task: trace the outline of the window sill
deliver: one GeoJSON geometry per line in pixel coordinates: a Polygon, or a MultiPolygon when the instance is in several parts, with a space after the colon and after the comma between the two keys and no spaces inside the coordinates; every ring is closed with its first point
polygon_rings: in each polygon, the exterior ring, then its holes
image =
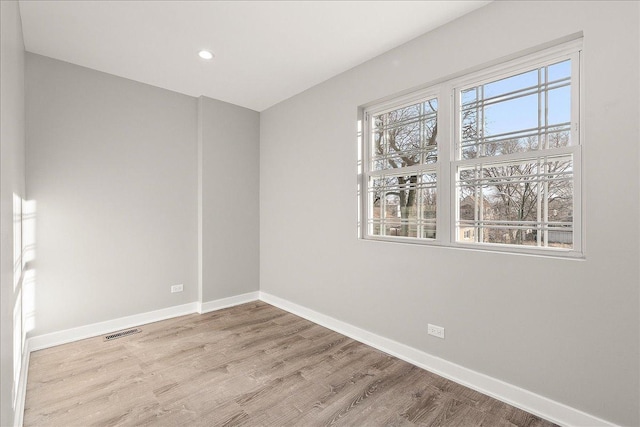
{"type": "Polygon", "coordinates": [[[371,236],[367,236],[357,239],[362,241],[392,243],[416,246],[433,247],[474,252],[505,254],[503,255],[530,256],[545,258],[572,260],[586,260],[585,254],[576,250],[549,248],[525,247],[515,247],[510,245],[479,243],[470,244],[460,243],[446,243],[437,239],[424,239],[397,237],[371,236]]]}

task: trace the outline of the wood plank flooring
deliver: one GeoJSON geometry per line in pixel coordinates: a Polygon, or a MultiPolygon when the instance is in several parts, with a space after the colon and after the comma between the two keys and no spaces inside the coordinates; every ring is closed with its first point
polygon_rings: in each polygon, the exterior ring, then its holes
{"type": "Polygon", "coordinates": [[[554,426],[547,421],[433,374],[339,334],[262,302],[255,302],[202,315],[191,315],[142,326],[142,333],[106,342],[98,337],[34,352],[30,359],[24,419],[24,426],[241,426],[417,426],[554,426]]]}

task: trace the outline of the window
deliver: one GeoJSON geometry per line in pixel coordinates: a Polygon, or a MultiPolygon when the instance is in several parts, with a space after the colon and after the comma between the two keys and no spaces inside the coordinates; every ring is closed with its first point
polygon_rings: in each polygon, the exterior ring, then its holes
{"type": "Polygon", "coordinates": [[[417,101],[386,111],[380,111],[371,116],[371,143],[368,184],[369,216],[367,222],[370,235],[377,236],[395,236],[428,239],[435,239],[436,227],[436,165],[438,154],[436,141],[438,100],[432,97],[425,97],[417,101]]]}
{"type": "Polygon", "coordinates": [[[364,168],[361,183],[367,194],[363,199],[363,238],[520,252],[576,256],[582,255],[581,188],[581,159],[579,125],[579,92],[580,42],[572,42],[534,55],[452,80],[413,94],[364,109],[364,168]]]}

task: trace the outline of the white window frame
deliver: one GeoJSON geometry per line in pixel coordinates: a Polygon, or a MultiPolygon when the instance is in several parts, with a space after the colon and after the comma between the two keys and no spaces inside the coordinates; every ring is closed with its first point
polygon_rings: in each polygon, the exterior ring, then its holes
{"type": "Polygon", "coordinates": [[[437,201],[440,197],[441,153],[441,145],[438,138],[437,143],[437,162],[411,166],[403,168],[371,171],[371,130],[370,118],[375,116],[406,107],[431,99],[437,99],[438,103],[437,117],[438,127],[440,123],[440,110],[441,106],[440,91],[438,86],[433,86],[377,105],[364,111],[364,145],[363,150],[364,156],[363,169],[364,167],[363,179],[361,183],[362,193],[362,231],[364,239],[413,243],[438,242],[440,226],[439,222],[440,218],[439,202],[437,202],[436,219],[436,239],[398,236],[383,236],[369,234],[369,220],[368,216],[369,210],[368,201],[369,193],[368,189],[369,178],[377,176],[400,174],[404,172],[416,172],[435,173],[437,184],[436,189],[437,201]]]}
{"type": "MultiPolygon", "coordinates": [[[[568,258],[584,258],[585,251],[584,238],[585,233],[583,188],[584,180],[582,153],[584,135],[581,117],[583,97],[581,80],[582,68],[582,39],[578,39],[528,55],[447,80],[439,84],[364,108],[361,144],[362,161],[360,205],[360,237],[365,240],[383,241],[449,247],[455,248],[568,258]],[[456,240],[456,223],[459,212],[456,185],[456,172],[459,166],[474,164],[489,164],[512,160],[539,159],[548,153],[549,157],[565,154],[573,156],[573,247],[569,249],[492,243],[464,242],[456,240]],[[460,160],[458,142],[461,130],[459,121],[460,91],[562,61],[571,59],[571,146],[490,157],[460,160]],[[437,180],[436,239],[395,236],[382,236],[369,234],[368,182],[370,177],[381,173],[371,170],[371,133],[370,117],[394,110],[428,98],[438,98],[437,121],[438,125],[437,148],[438,157],[436,164],[418,165],[411,167],[422,170],[434,168],[437,180]]],[[[394,172],[386,170],[387,175],[394,172]]]]}

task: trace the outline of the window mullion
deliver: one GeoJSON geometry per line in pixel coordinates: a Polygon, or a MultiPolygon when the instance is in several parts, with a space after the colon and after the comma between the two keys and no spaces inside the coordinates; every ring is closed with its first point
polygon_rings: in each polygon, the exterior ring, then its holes
{"type": "MultiPolygon", "coordinates": [[[[476,157],[481,157],[485,155],[485,137],[484,114],[484,108],[477,108],[476,111],[477,122],[476,124],[478,131],[477,137],[479,140],[479,146],[476,152],[476,157]]],[[[477,92],[478,93],[477,97],[478,100],[484,98],[484,85],[478,87],[477,92]]]]}
{"type": "MultiPolygon", "coordinates": [[[[482,184],[477,184],[475,191],[475,215],[474,217],[478,226],[477,231],[477,235],[478,237],[477,242],[484,242],[484,232],[483,197],[482,184]]],[[[475,174],[476,178],[480,178],[482,174],[482,166],[476,166],[475,170],[475,174]]]]}
{"type": "MultiPolygon", "coordinates": [[[[543,186],[543,201],[542,199],[543,207],[543,215],[542,222],[544,229],[544,246],[548,248],[549,240],[549,202],[549,184],[548,180],[545,180],[543,186]]],[[[542,170],[545,174],[548,172],[549,168],[548,162],[546,158],[541,159],[542,163],[542,170]]]]}
{"type": "MultiPolygon", "coordinates": [[[[547,210],[546,202],[543,208],[542,198],[547,196],[547,185],[545,181],[544,186],[539,182],[536,183],[537,211],[536,218],[538,223],[536,237],[536,242],[538,247],[541,247],[543,242],[543,231],[544,233],[544,244],[546,247],[548,240],[548,236],[544,224],[547,220],[546,210],[547,210]],[[541,219],[543,223],[541,228],[541,219]]],[[[538,175],[542,170],[543,174],[547,168],[543,169],[543,159],[539,159],[537,163],[537,171],[538,175]]]]}
{"type": "Polygon", "coordinates": [[[436,205],[436,240],[446,245],[450,244],[452,236],[451,230],[455,227],[452,221],[452,217],[453,203],[452,196],[455,192],[455,186],[451,178],[451,161],[453,157],[452,146],[453,131],[456,126],[453,114],[456,103],[451,86],[442,85],[438,95],[438,106],[437,125],[439,130],[437,143],[438,149],[436,193],[437,200],[436,205]]]}
{"type": "MultiPolygon", "coordinates": [[[[417,222],[416,231],[416,236],[420,238],[424,237],[424,210],[423,203],[424,191],[422,186],[423,182],[423,177],[421,173],[417,178],[416,201],[417,210],[416,215],[417,222]]],[[[427,144],[426,137],[425,119],[420,119],[419,124],[419,136],[420,158],[420,164],[425,164],[428,155],[426,151],[427,144]]],[[[421,118],[425,117],[425,104],[423,101],[420,105],[420,114],[421,118]]]]}
{"type": "Polygon", "coordinates": [[[582,97],[582,86],[580,82],[582,66],[582,58],[581,51],[577,51],[571,56],[572,66],[572,71],[571,76],[573,87],[571,102],[571,117],[573,123],[571,133],[571,144],[577,147],[576,152],[573,156],[574,177],[573,182],[573,206],[574,218],[573,227],[574,249],[584,254],[585,250],[583,237],[585,236],[584,222],[584,218],[583,214],[586,210],[584,205],[582,187],[584,181],[584,177],[582,159],[582,140],[581,131],[582,129],[581,116],[583,98],[582,97]]]}
{"type": "MultiPolygon", "coordinates": [[[[547,136],[548,126],[548,92],[547,88],[548,76],[548,72],[547,67],[541,67],[538,71],[538,83],[545,89],[538,92],[538,136],[538,151],[541,152],[548,148],[548,140],[547,136]]],[[[543,208],[541,197],[546,197],[547,191],[547,186],[545,182],[543,191],[543,186],[541,186],[539,181],[536,185],[537,201],[537,211],[536,216],[538,224],[536,228],[536,241],[537,247],[542,247],[544,239],[544,246],[548,245],[548,235],[544,226],[540,228],[540,222],[543,214],[544,213],[545,223],[547,218],[546,212],[547,208],[546,202],[543,208]]],[[[537,173],[544,172],[547,170],[541,170],[542,166],[539,158],[537,165],[537,173]]]]}

